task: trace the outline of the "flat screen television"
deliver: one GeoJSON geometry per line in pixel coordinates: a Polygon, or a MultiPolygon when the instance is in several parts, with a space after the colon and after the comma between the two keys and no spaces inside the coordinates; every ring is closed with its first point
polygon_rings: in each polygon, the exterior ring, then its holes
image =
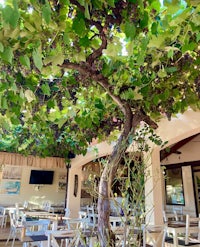
{"type": "Polygon", "coordinates": [[[52,184],[53,182],[54,171],[48,170],[31,170],[29,184],[52,184]]]}

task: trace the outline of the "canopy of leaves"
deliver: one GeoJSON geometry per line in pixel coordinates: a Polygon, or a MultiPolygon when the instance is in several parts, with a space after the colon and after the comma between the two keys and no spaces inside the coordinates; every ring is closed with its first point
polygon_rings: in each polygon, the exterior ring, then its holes
{"type": "Polygon", "coordinates": [[[197,1],[165,0],[162,5],[158,0],[137,1],[133,0],[30,0],[6,0],[0,7],[0,111],[1,137],[2,141],[0,145],[1,150],[35,154],[43,156],[47,155],[65,157],[71,152],[78,154],[85,154],[89,143],[96,137],[102,140],[112,133],[119,131],[124,121],[123,109],[126,104],[130,106],[133,112],[139,112],[148,117],[157,120],[164,115],[170,119],[171,115],[178,112],[184,112],[187,107],[199,108],[200,82],[199,68],[200,56],[200,6],[197,1]]]}

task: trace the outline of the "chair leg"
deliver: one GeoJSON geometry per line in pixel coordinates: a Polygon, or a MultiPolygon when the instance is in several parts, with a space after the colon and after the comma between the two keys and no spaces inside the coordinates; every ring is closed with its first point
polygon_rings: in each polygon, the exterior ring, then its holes
{"type": "Polygon", "coordinates": [[[14,237],[13,235],[12,247],[14,247],[15,240],[16,238],[16,234],[14,237]]]}
{"type": "Polygon", "coordinates": [[[10,232],[5,245],[7,245],[10,240],[11,236],[12,236],[12,232],[10,232]]]}
{"type": "Polygon", "coordinates": [[[186,231],[185,238],[185,245],[188,245],[189,241],[189,235],[188,231],[186,231]]]}

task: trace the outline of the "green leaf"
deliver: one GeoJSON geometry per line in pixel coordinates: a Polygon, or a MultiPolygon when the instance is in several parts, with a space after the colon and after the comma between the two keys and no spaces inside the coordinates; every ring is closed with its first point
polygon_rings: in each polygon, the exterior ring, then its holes
{"type": "Polygon", "coordinates": [[[32,56],[33,56],[33,60],[36,67],[41,71],[41,70],[43,66],[41,52],[40,54],[38,50],[34,50],[32,56]]]}
{"type": "Polygon", "coordinates": [[[88,3],[85,2],[85,17],[88,19],[90,19],[89,7],[88,3]]]}
{"type": "Polygon", "coordinates": [[[90,45],[90,41],[88,37],[86,36],[82,38],[80,38],[79,42],[80,46],[87,47],[90,45]]]}
{"type": "Polygon", "coordinates": [[[167,89],[166,88],[163,94],[164,100],[167,100],[168,99],[170,95],[170,91],[167,89]]]}
{"type": "Polygon", "coordinates": [[[160,11],[161,4],[160,1],[155,0],[155,1],[152,2],[151,7],[153,9],[157,11],[160,11]]]}
{"type": "Polygon", "coordinates": [[[49,108],[53,108],[55,105],[55,104],[54,100],[49,100],[47,103],[47,107],[49,108]]]}
{"type": "Polygon", "coordinates": [[[153,35],[148,45],[148,47],[152,47],[159,48],[164,44],[165,40],[165,39],[164,35],[158,35],[160,36],[153,35]]]}
{"type": "Polygon", "coordinates": [[[71,44],[70,43],[68,32],[65,32],[63,36],[63,40],[65,45],[71,44]]]}
{"type": "Polygon", "coordinates": [[[85,36],[86,29],[85,22],[81,17],[81,19],[77,18],[76,17],[73,23],[72,27],[76,33],[77,34],[81,37],[85,36]]]}
{"type": "Polygon", "coordinates": [[[200,38],[200,33],[198,33],[196,37],[196,42],[199,42],[200,38]]]}
{"type": "Polygon", "coordinates": [[[132,41],[134,38],[136,33],[136,29],[134,23],[126,22],[125,25],[125,33],[128,39],[129,37],[132,41]]]}
{"type": "Polygon", "coordinates": [[[29,103],[35,100],[36,98],[33,92],[34,91],[28,90],[26,90],[24,94],[26,98],[29,103]]]}
{"type": "Polygon", "coordinates": [[[115,6],[115,1],[113,0],[107,0],[107,1],[109,5],[110,6],[114,8],[115,6]]]}
{"type": "Polygon", "coordinates": [[[184,53],[188,51],[192,51],[196,48],[197,44],[194,42],[190,42],[189,44],[185,43],[187,44],[184,44],[182,48],[182,52],[184,53]]]}
{"type": "Polygon", "coordinates": [[[1,103],[1,108],[4,109],[8,109],[8,105],[7,100],[5,97],[3,97],[1,103]]]}
{"type": "Polygon", "coordinates": [[[48,96],[49,96],[51,95],[51,91],[49,85],[46,83],[42,85],[41,88],[44,94],[48,96]]]}
{"type": "Polygon", "coordinates": [[[11,64],[12,64],[13,56],[14,58],[13,52],[11,48],[12,47],[6,47],[2,54],[1,55],[2,59],[7,62],[11,64]]]}
{"type": "Polygon", "coordinates": [[[52,64],[55,65],[59,65],[63,64],[63,62],[65,58],[65,56],[61,53],[57,54],[57,55],[52,57],[53,59],[53,60],[52,64]]]}
{"type": "Polygon", "coordinates": [[[175,67],[167,67],[166,66],[165,71],[169,73],[173,73],[177,71],[177,68],[175,67]]]}
{"type": "Polygon", "coordinates": [[[159,23],[155,22],[152,24],[151,30],[152,34],[155,34],[156,36],[157,32],[158,24],[159,23]]]}
{"type": "Polygon", "coordinates": [[[25,66],[29,68],[30,70],[30,60],[28,56],[26,55],[22,56],[20,56],[20,63],[25,66]]]}
{"type": "Polygon", "coordinates": [[[45,5],[43,5],[42,10],[42,16],[47,24],[49,24],[51,20],[51,9],[47,0],[45,5]]]}
{"type": "MultiPolygon", "coordinates": [[[[3,18],[7,24],[8,22],[13,28],[17,28],[16,27],[18,23],[19,17],[20,16],[16,5],[15,3],[15,7],[14,9],[10,6],[8,5],[2,10],[3,18]]],[[[13,1],[14,3],[17,1],[13,1]]]]}
{"type": "Polygon", "coordinates": [[[83,0],[78,0],[79,3],[83,6],[84,6],[84,2],[86,1],[83,0]]]}
{"type": "Polygon", "coordinates": [[[145,11],[143,17],[140,22],[140,26],[141,28],[145,28],[148,24],[148,22],[149,16],[147,11],[145,11]]]}
{"type": "Polygon", "coordinates": [[[155,95],[153,98],[153,102],[155,105],[159,105],[158,104],[160,100],[158,95],[155,95]]]}
{"type": "Polygon", "coordinates": [[[160,69],[157,74],[159,74],[157,75],[161,78],[163,78],[167,76],[167,73],[165,69],[160,69]]]}
{"type": "Polygon", "coordinates": [[[18,10],[14,10],[12,15],[12,19],[10,21],[10,25],[14,28],[16,28],[19,20],[20,15],[19,14],[18,10]]]}
{"type": "Polygon", "coordinates": [[[3,52],[4,51],[4,47],[2,43],[0,41],[0,52],[3,52]]]}

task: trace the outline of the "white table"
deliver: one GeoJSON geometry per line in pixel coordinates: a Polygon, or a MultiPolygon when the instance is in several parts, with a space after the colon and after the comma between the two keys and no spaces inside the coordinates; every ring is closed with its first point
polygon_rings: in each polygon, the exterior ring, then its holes
{"type": "Polygon", "coordinates": [[[53,213],[46,211],[42,211],[38,210],[40,211],[24,211],[23,213],[27,216],[34,217],[38,217],[40,218],[45,217],[50,218],[54,218],[58,220],[58,217],[59,215],[55,213],[53,213]]]}

